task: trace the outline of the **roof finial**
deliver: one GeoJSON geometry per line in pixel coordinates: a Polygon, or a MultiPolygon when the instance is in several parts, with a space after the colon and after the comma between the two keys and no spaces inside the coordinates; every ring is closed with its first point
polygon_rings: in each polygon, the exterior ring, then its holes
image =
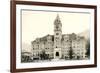
{"type": "Polygon", "coordinates": [[[59,14],[57,12],[57,19],[59,19],[59,14]]]}

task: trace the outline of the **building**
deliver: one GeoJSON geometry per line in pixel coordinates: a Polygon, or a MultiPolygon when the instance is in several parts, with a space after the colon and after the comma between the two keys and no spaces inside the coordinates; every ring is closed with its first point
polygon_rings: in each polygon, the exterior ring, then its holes
{"type": "Polygon", "coordinates": [[[59,59],[57,60],[62,59],[85,59],[86,55],[86,41],[84,37],[76,35],[75,33],[69,34],[62,34],[62,24],[60,20],[59,15],[57,15],[56,19],[54,21],[54,35],[49,35],[49,34],[45,36],[40,38],[36,38],[36,40],[32,41],[33,53],[33,57],[37,57],[38,59],[42,59],[41,58],[43,55],[44,53],[45,57],[48,57],[45,59],[59,59]]]}

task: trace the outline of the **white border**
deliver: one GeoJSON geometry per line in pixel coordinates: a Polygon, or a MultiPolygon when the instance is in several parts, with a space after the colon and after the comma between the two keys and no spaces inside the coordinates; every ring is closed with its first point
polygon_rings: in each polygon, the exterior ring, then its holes
{"type": "Polygon", "coordinates": [[[61,11],[65,11],[80,12],[89,12],[91,14],[90,25],[91,23],[90,28],[90,37],[91,41],[90,39],[90,44],[94,44],[94,10],[92,9],[76,8],[71,8],[65,7],[67,8],[63,7],[56,7],[42,6],[28,5],[16,5],[16,67],[17,69],[28,68],[32,68],[47,67],[62,66],[66,66],[81,65],[94,64],[94,45],[90,45],[91,48],[90,53],[90,60],[86,60],[78,61],[79,60],[73,61],[63,61],[49,62],[35,63],[22,63],[20,62],[21,58],[20,51],[21,53],[21,41],[20,43],[21,39],[21,36],[20,38],[21,35],[20,36],[21,33],[21,28],[20,30],[21,26],[20,21],[21,20],[20,15],[20,10],[23,9],[39,10],[41,9],[42,10],[48,10],[61,11]]]}

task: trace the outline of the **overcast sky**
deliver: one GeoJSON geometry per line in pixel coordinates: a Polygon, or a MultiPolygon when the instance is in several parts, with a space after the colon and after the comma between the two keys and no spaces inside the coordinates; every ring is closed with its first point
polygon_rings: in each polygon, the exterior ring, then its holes
{"type": "Polygon", "coordinates": [[[66,34],[73,33],[73,32],[77,34],[78,33],[82,32],[89,29],[90,21],[90,14],[86,13],[77,13],[61,12],[54,12],[38,11],[24,11],[26,10],[22,11],[22,42],[26,43],[30,43],[29,44],[38,37],[42,37],[48,34],[49,34],[53,35],[54,33],[54,21],[58,13],[60,18],[62,25],[62,34],[66,34]]]}

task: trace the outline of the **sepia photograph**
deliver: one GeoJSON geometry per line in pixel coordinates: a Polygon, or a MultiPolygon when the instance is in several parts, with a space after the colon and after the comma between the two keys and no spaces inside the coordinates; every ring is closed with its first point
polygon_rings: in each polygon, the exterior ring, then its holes
{"type": "Polygon", "coordinates": [[[53,11],[45,11],[37,10],[39,11],[29,10],[21,10],[22,30],[22,44],[21,57],[21,61],[22,63],[33,62],[47,62],[52,61],[75,60],[86,60],[90,59],[90,27],[89,29],[90,21],[90,13],[88,12],[78,12],[64,11],[59,12],[53,11]]]}

